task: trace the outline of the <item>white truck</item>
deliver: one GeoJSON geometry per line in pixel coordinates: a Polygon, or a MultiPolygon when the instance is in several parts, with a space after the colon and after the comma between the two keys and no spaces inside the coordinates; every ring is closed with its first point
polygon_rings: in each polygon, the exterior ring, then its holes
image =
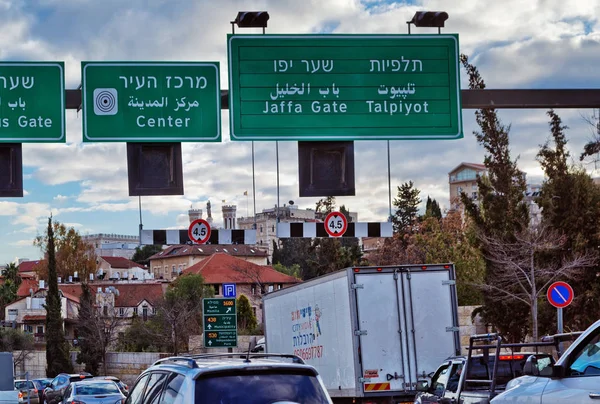
{"type": "Polygon", "coordinates": [[[495,404],[514,403],[565,404],[596,403],[600,402],[600,321],[596,321],[568,348],[555,364],[542,363],[535,355],[530,356],[525,364],[523,371],[524,376],[513,379],[507,385],[505,391],[494,398],[491,403],[495,404]]]}
{"type": "Polygon", "coordinates": [[[263,299],[266,352],[295,354],[317,368],[332,398],[335,403],[412,403],[417,391],[417,381],[431,376],[443,359],[460,353],[455,273],[453,264],[405,265],[383,267],[360,267],[348,268],[290,287],[266,294],[263,299]]]}

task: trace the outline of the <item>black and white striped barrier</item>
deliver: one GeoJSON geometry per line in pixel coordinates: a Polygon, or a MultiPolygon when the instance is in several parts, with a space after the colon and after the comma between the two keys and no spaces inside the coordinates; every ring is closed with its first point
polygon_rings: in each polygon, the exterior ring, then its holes
{"type": "MultiPolygon", "coordinates": [[[[277,228],[278,231],[277,236],[280,238],[311,238],[332,237],[325,231],[325,223],[321,222],[298,222],[296,223],[278,223],[277,228]]],[[[341,237],[393,237],[393,223],[389,222],[351,222],[347,224],[347,229],[341,237]]]]}
{"type": "MultiPolygon", "coordinates": [[[[142,230],[141,235],[141,245],[168,245],[193,244],[188,235],[188,229],[180,230],[142,230]]],[[[205,244],[219,244],[223,245],[234,244],[241,244],[256,245],[256,230],[234,229],[235,230],[225,229],[212,229],[209,240],[205,244]]]]}

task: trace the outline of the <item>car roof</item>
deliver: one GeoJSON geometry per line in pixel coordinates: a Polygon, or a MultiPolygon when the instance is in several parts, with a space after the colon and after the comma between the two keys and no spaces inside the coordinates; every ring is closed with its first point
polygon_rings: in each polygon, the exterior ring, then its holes
{"type": "MultiPolygon", "coordinates": [[[[521,355],[525,356],[532,355],[536,355],[540,356],[541,355],[552,356],[552,353],[542,352],[501,352],[499,356],[508,355],[521,355]]],[[[453,356],[446,358],[446,361],[467,361],[467,355],[461,355],[459,356],[453,356]]],[[[481,358],[485,355],[481,354],[474,354],[470,356],[472,359],[481,358]]],[[[495,358],[495,352],[488,355],[491,358],[495,358]]]]}
{"type": "Polygon", "coordinates": [[[80,381],[77,381],[70,383],[76,385],[95,384],[101,383],[102,384],[107,384],[111,383],[116,385],[115,381],[109,380],[104,380],[92,378],[87,378],[89,379],[84,379],[80,381]]]}
{"type": "Polygon", "coordinates": [[[254,368],[259,369],[286,370],[290,370],[294,369],[308,371],[318,376],[318,373],[314,367],[307,365],[299,358],[293,355],[251,354],[229,354],[211,354],[164,358],[154,363],[146,372],[153,370],[162,370],[173,371],[184,374],[188,374],[196,378],[203,374],[232,370],[254,368]],[[282,359],[291,359],[293,363],[281,361],[282,359]]]}

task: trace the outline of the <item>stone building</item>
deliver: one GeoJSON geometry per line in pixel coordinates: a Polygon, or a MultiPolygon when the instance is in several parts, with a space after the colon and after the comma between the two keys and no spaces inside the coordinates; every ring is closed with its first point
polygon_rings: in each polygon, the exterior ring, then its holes
{"type": "Polygon", "coordinates": [[[173,280],[188,268],[207,258],[216,253],[221,253],[233,256],[242,260],[251,262],[258,265],[266,265],[268,256],[266,251],[259,249],[254,246],[241,244],[237,245],[222,245],[204,244],[202,245],[177,245],[171,246],[156,254],[149,258],[150,266],[150,272],[155,279],[173,280]]]}
{"type": "Polygon", "coordinates": [[[270,266],[257,264],[225,253],[216,253],[186,269],[184,273],[202,274],[205,284],[212,286],[215,291],[215,297],[223,297],[222,283],[236,283],[238,298],[242,293],[249,299],[254,313],[260,325],[262,321],[262,294],[270,292],[301,282],[300,280],[277,271],[270,266]]]}

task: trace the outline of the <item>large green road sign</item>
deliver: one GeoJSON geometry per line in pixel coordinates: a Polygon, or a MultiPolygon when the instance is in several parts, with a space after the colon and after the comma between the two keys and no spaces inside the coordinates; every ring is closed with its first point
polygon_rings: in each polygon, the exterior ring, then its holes
{"type": "Polygon", "coordinates": [[[217,142],[221,140],[219,62],[82,62],[83,142],[183,142],[187,141],[204,142],[217,142]]]}
{"type": "Polygon", "coordinates": [[[457,139],[463,137],[460,96],[458,35],[337,35],[228,35],[230,114],[231,139],[236,140],[358,140],[391,139],[457,139]]]}
{"type": "Polygon", "coordinates": [[[11,143],[46,142],[65,142],[65,105],[64,62],[0,62],[0,142],[11,143]]]}
{"type": "Polygon", "coordinates": [[[203,318],[204,346],[208,348],[215,347],[237,347],[237,327],[236,298],[205,298],[203,301],[203,318]]]}

